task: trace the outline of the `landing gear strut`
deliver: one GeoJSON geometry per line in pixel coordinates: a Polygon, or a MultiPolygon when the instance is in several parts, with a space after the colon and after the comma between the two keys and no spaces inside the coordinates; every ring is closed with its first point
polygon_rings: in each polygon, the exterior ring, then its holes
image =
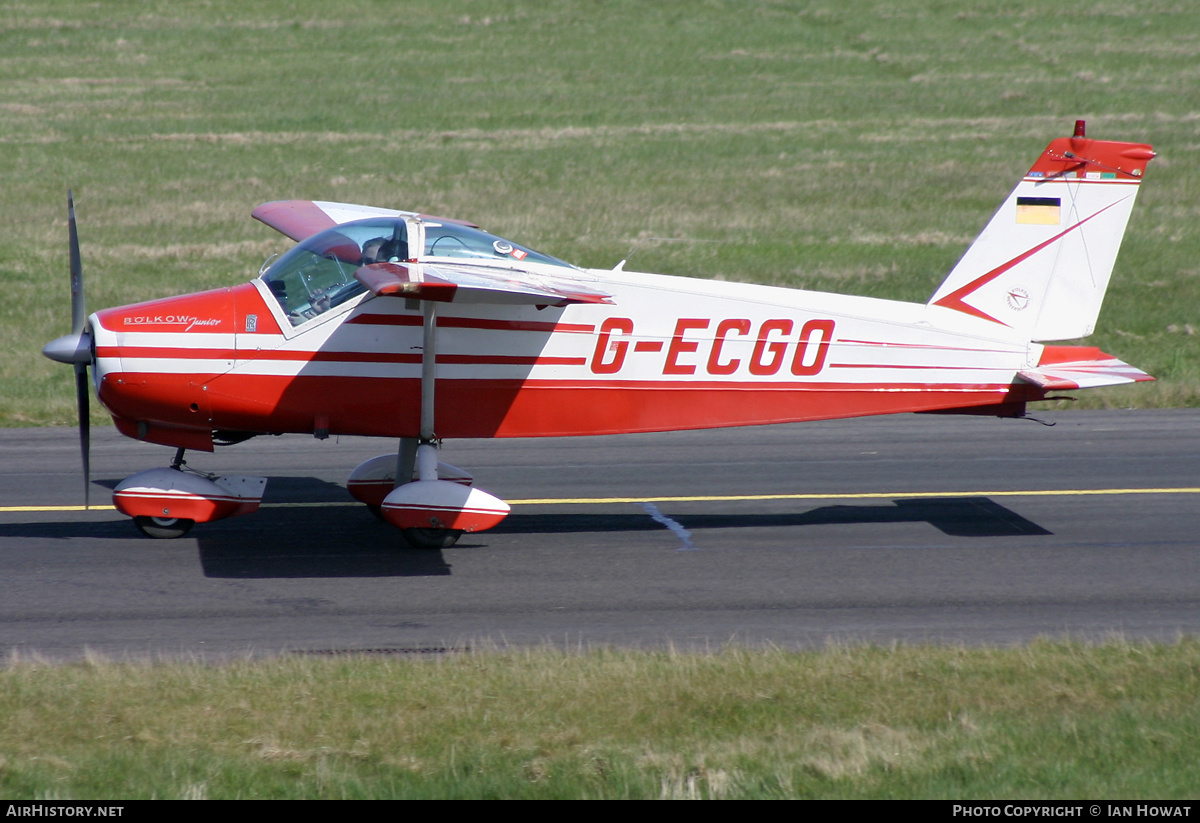
{"type": "Polygon", "coordinates": [[[400,528],[406,541],[415,548],[434,549],[451,547],[464,532],[480,531],[493,527],[509,513],[509,506],[497,498],[472,486],[440,478],[437,437],[434,426],[437,340],[436,303],[427,299],[423,303],[423,341],[421,383],[421,410],[419,438],[415,442],[416,480],[411,482],[414,440],[403,439],[397,457],[396,486],[382,501],[381,514],[388,522],[400,528]]]}

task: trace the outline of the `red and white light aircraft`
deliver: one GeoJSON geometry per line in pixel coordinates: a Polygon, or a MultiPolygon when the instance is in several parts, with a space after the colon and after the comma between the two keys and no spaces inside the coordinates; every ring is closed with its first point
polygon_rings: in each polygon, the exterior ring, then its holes
{"type": "Polygon", "coordinates": [[[70,223],[74,330],[45,347],[47,357],[76,366],[86,485],[88,373],[119,431],[137,439],[179,448],[173,465],[137,473],[116,486],[114,504],[151,537],[175,537],[197,523],[254,511],[267,479],[208,476],[186,469],[182,454],[269,433],[347,434],[399,438],[399,449],[366,462],[350,473],[349,491],[421,547],[450,546],[461,533],[491,528],[509,512],[506,503],[473,486],[469,475],[436,459],[441,438],[572,436],[765,424],[905,412],[944,411],[1015,416],[1050,392],[1148,380],[1150,376],[1092,347],[1045,344],[1091,334],[1144,170],[1154,153],[1149,145],[1088,139],[1080,120],[1072,137],[1053,140],[926,304],[631,272],[581,269],[454,219],[339,203],[290,201],[263,204],[252,215],[299,243],[244,285],[85,313],[73,205],[70,223]]]}

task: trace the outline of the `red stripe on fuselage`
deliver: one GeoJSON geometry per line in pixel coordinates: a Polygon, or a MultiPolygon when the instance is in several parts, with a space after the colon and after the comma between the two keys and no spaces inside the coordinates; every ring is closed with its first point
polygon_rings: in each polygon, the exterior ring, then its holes
{"type": "MultiPolygon", "coordinates": [[[[439,379],[437,389],[437,434],[442,437],[571,436],[767,424],[984,405],[1035,399],[1041,395],[1035,386],[1012,387],[1004,383],[888,384],[785,383],[781,384],[703,382],[637,381],[475,380],[439,379]]],[[[417,436],[420,413],[420,382],[418,378],[385,379],[321,376],[276,376],[227,374],[208,379],[204,396],[206,406],[199,415],[182,402],[197,393],[194,375],[124,375],[121,386],[106,380],[100,395],[112,409],[137,409],[137,396],[120,397],[125,387],[134,392],[143,376],[153,378],[158,397],[156,421],[185,427],[274,432],[312,432],[320,418],[334,435],[417,436]],[[165,401],[174,393],[181,401],[173,406],[165,401]]]]}
{"type": "Polygon", "coordinates": [[[921,343],[902,343],[896,342],[860,340],[845,338],[839,338],[833,341],[834,344],[846,344],[885,348],[892,348],[915,349],[934,351],[961,351],[977,353],[1009,353],[1010,350],[996,349],[984,349],[972,347],[952,346],[944,346],[921,343]]]}
{"type": "Polygon", "coordinates": [[[975,371],[998,370],[1011,373],[1011,367],[999,366],[969,365],[958,366],[934,364],[904,364],[866,363],[858,364],[847,363],[843,364],[829,364],[828,369],[894,369],[947,371],[962,370],[975,371]]]}
{"type": "MultiPolygon", "coordinates": [[[[501,320],[465,317],[442,316],[437,318],[437,327],[442,328],[459,328],[489,330],[592,334],[595,329],[595,325],[532,321],[501,320]]],[[[420,327],[423,322],[421,315],[358,314],[345,320],[346,324],[420,327]]]]}
{"type": "MultiPolygon", "coordinates": [[[[237,360],[242,363],[260,360],[267,361],[374,363],[420,364],[421,354],[384,352],[338,351],[255,350],[247,349],[240,358],[234,350],[159,347],[126,345],[121,347],[99,347],[97,353],[100,358],[155,358],[188,361],[211,360],[237,360]]],[[[564,365],[579,366],[586,365],[587,358],[581,357],[454,354],[442,354],[437,356],[437,363],[463,365],[564,365]]]]}

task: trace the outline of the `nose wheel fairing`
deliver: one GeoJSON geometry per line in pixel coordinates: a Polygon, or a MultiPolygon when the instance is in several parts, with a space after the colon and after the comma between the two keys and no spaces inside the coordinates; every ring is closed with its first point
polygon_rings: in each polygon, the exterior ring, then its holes
{"type": "Polygon", "coordinates": [[[175,468],[160,467],[142,471],[123,480],[114,490],[113,502],[118,511],[135,519],[143,533],[153,537],[180,537],[166,526],[172,521],[209,522],[254,512],[259,507],[267,481],[266,477],[244,476],[229,476],[211,477],[175,468]],[[147,522],[160,526],[158,534],[140,527],[147,522]]]}

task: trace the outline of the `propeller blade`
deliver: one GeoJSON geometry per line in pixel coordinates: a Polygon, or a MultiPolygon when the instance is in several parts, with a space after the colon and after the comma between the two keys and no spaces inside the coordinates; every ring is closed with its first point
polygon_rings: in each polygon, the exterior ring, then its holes
{"type": "Polygon", "coordinates": [[[75,373],[80,447],[84,484],[84,500],[85,510],[89,507],[90,485],[90,413],[88,365],[91,360],[90,336],[87,332],[87,313],[84,293],[81,257],[73,198],[73,192],[68,190],[69,257],[72,321],[72,335],[49,344],[45,353],[62,362],[72,362],[75,373]],[[50,353],[57,343],[64,349],[71,349],[70,360],[50,353]]]}
{"type": "Polygon", "coordinates": [[[75,367],[80,446],[84,481],[84,505],[86,510],[89,505],[90,479],[90,411],[88,377],[87,364],[77,363],[75,367]]]}
{"type": "Polygon", "coordinates": [[[81,257],[77,232],[75,210],[73,200],[73,192],[69,190],[68,195],[70,275],[72,314],[72,334],[77,335],[82,333],[85,327],[87,316],[83,285],[81,257]]]}

